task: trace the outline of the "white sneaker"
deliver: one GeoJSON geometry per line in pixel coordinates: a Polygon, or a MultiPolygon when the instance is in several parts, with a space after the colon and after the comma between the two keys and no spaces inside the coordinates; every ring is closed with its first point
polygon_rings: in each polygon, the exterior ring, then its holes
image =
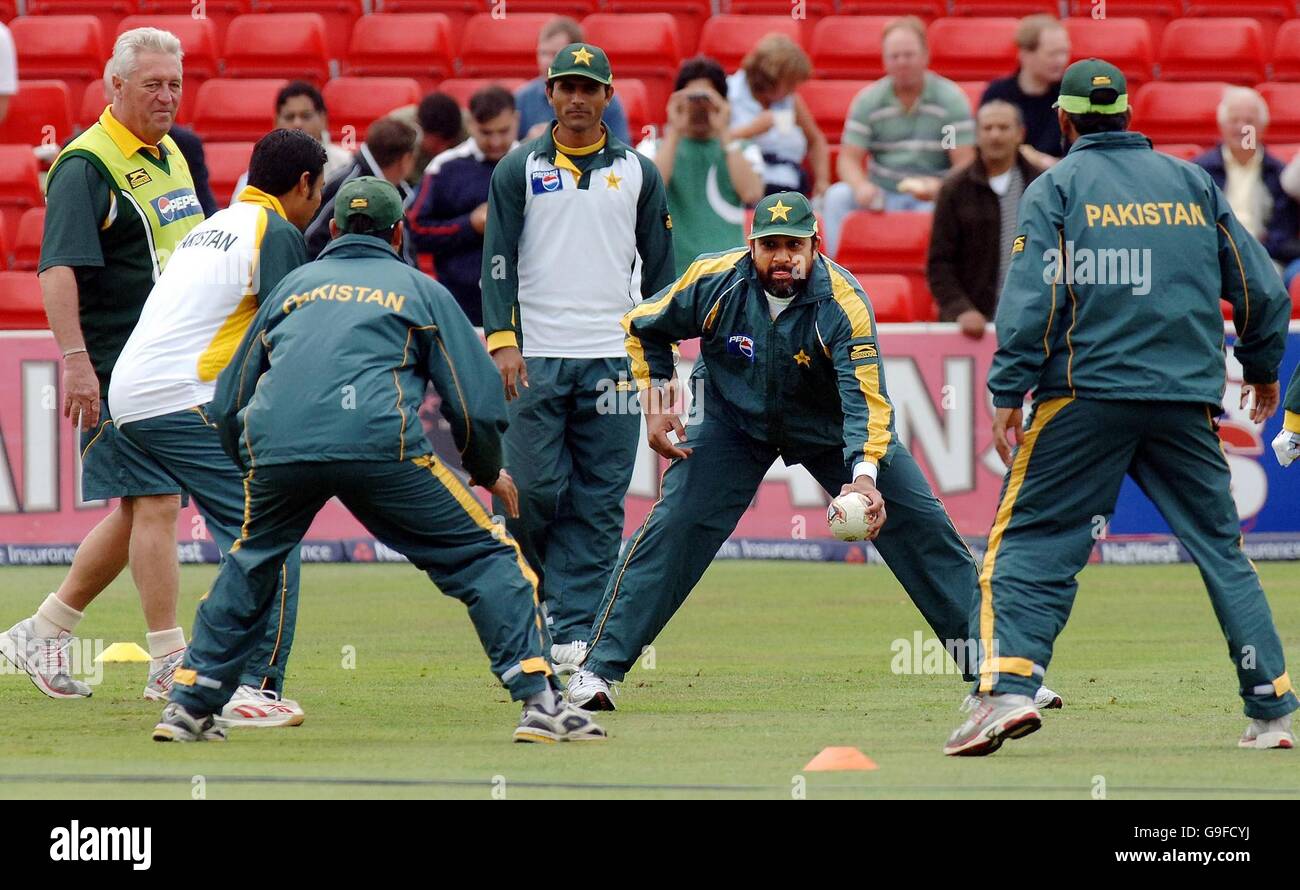
{"type": "Polygon", "coordinates": [[[1007,739],[1017,739],[1037,731],[1041,726],[1041,717],[1032,699],[1025,695],[981,693],[966,696],[961,709],[971,715],[949,737],[943,749],[944,754],[950,756],[982,756],[995,753],[1007,739]]]}
{"type": "Polygon", "coordinates": [[[616,711],[611,688],[608,681],[592,672],[579,669],[568,680],[566,696],[570,704],[591,711],[616,711]]]}
{"type": "Polygon", "coordinates": [[[1291,714],[1272,720],[1252,719],[1238,743],[1240,748],[1268,749],[1289,749],[1294,747],[1295,740],[1291,730],[1291,714]]]}
{"type": "Polygon", "coordinates": [[[584,639],[564,644],[553,644],[551,650],[551,661],[557,675],[562,677],[573,673],[579,669],[587,654],[587,643],[584,639]]]}
{"type": "Polygon", "coordinates": [[[173,684],[175,670],[182,665],[186,649],[182,648],[160,659],[152,659],[150,663],[150,670],[143,695],[146,700],[167,701],[173,684]]]}
{"type": "Polygon", "coordinates": [[[1040,709],[1059,709],[1063,708],[1063,700],[1060,695],[1045,686],[1040,686],[1033,697],[1035,706],[1040,709]]]}
{"type": "Polygon", "coordinates": [[[34,619],[30,617],[16,624],[0,637],[0,653],[17,668],[25,672],[40,691],[52,698],[67,698],[90,697],[93,693],[89,685],[70,677],[67,649],[76,638],[62,630],[55,638],[43,638],[36,636],[34,619]]]}
{"type": "Polygon", "coordinates": [[[305,720],[305,714],[296,701],[281,698],[273,690],[262,690],[250,685],[241,685],[216,718],[218,724],[232,727],[245,726],[264,727],[297,726],[305,720]]]}

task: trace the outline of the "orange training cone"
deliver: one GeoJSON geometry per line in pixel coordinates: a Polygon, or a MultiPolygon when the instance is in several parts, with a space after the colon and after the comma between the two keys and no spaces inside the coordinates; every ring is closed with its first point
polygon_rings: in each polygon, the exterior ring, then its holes
{"type": "Polygon", "coordinates": [[[855,747],[833,747],[825,748],[803,767],[805,771],[877,770],[878,766],[875,762],[855,747]]]}

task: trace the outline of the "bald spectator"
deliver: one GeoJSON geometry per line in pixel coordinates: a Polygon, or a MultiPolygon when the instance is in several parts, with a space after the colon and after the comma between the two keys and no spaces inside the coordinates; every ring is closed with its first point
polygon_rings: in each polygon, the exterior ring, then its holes
{"type": "Polygon", "coordinates": [[[1194,163],[1204,168],[1223,191],[1231,208],[1243,227],[1258,239],[1282,270],[1300,257],[1300,242],[1297,238],[1297,229],[1300,224],[1300,208],[1284,189],[1282,179],[1285,164],[1265,150],[1264,143],[1269,121],[1269,109],[1262,96],[1252,88],[1230,86],[1224,93],[1217,110],[1221,141],[1218,145],[1194,159],[1194,163]]]}
{"type": "MultiPolygon", "coordinates": [[[[519,140],[524,141],[535,138],[545,132],[554,117],[553,109],[546,95],[546,82],[548,68],[558,52],[569,44],[582,42],[586,39],[578,22],[568,16],[557,16],[545,24],[540,32],[537,50],[539,77],[525,84],[516,91],[515,99],[520,118],[519,125],[519,140]]],[[[635,144],[629,133],[626,113],[617,92],[617,85],[611,102],[604,112],[603,119],[606,128],[621,141],[628,145],[635,144]]]]}
{"type": "Polygon", "coordinates": [[[916,16],[904,16],[885,26],[882,53],[886,76],[862,90],[852,102],[845,125],[837,168],[840,180],[826,192],[824,209],[828,253],[834,256],[844,218],[853,210],[931,210],[946,172],[970,162],[974,156],[974,127],[967,98],[959,85],[927,69],[929,58],[925,24],[916,16]]]}
{"type": "Polygon", "coordinates": [[[1060,81],[1070,57],[1070,42],[1068,34],[1061,22],[1048,14],[1035,14],[1021,20],[1014,40],[1018,48],[1019,68],[1013,75],[989,83],[981,99],[981,105],[995,99],[1005,100],[1018,107],[1025,123],[1026,135],[1022,150],[1031,162],[1044,169],[1055,163],[1064,154],[1056,109],[1052,107],[1059,93],[1060,81]]]}
{"type": "Polygon", "coordinates": [[[946,178],[935,205],[927,268],[928,285],[938,305],[940,321],[956,321],[965,335],[978,339],[984,335],[988,321],[992,319],[1005,276],[1016,232],[1017,212],[1026,187],[1041,171],[1020,152],[1025,130],[1018,108],[1004,100],[994,100],[981,106],[976,118],[976,160],[946,178]]]}
{"type": "Polygon", "coordinates": [[[794,190],[815,198],[822,195],[830,185],[829,146],[806,104],[794,91],[812,75],[811,61],[797,43],[783,34],[770,34],[760,40],[744,59],[740,69],[728,78],[727,98],[731,107],[731,139],[750,141],[757,145],[763,157],[765,194],[794,190]],[[811,180],[804,168],[805,157],[812,171],[811,180]]]}

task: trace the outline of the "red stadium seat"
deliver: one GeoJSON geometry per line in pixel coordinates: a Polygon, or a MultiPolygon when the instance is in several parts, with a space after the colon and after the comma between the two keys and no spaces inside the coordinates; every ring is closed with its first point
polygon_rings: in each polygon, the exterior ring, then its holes
{"type": "Polygon", "coordinates": [[[947,15],[947,7],[946,0],[917,0],[910,2],[903,0],[840,0],[837,7],[837,13],[844,15],[885,15],[892,18],[904,15],[915,15],[928,22],[947,15]]]}
{"type": "Polygon", "coordinates": [[[883,213],[864,211],[853,211],[844,220],[836,261],[847,268],[868,272],[904,275],[912,285],[913,316],[920,321],[933,317],[934,311],[925,275],[932,216],[927,212],[897,212],[883,213]]]}
{"type": "Polygon", "coordinates": [[[482,13],[472,16],[465,25],[460,50],[461,74],[466,77],[485,78],[510,77],[531,78],[538,76],[537,43],[542,26],[553,17],[544,13],[520,13],[498,18],[489,13],[482,13]]]}
{"type": "Polygon", "coordinates": [[[1104,7],[1099,0],[1070,0],[1070,17],[1104,19],[1112,17],[1137,17],[1147,21],[1151,34],[1153,46],[1158,46],[1164,28],[1172,19],[1183,16],[1184,0],[1107,0],[1104,7]]]}
{"type": "Polygon", "coordinates": [[[44,199],[38,176],[38,166],[31,148],[25,145],[0,145],[0,212],[4,214],[5,242],[12,245],[22,213],[30,208],[44,206],[44,199]]]}
{"type": "Polygon", "coordinates": [[[355,25],[343,70],[346,75],[359,76],[413,77],[419,81],[423,90],[429,91],[440,81],[453,74],[455,56],[450,22],[446,15],[436,13],[415,14],[374,14],[365,16],[355,25]]]}
{"type": "Polygon", "coordinates": [[[1282,81],[1300,81],[1300,21],[1293,20],[1283,23],[1277,32],[1274,43],[1272,71],[1274,79],[1282,81]]]}
{"type": "Polygon", "coordinates": [[[815,77],[825,79],[876,79],[884,75],[882,55],[883,29],[894,17],[886,16],[853,16],[835,15],[824,18],[815,25],[810,42],[810,51],[815,77]]]}
{"type": "Polygon", "coordinates": [[[1270,122],[1265,135],[1265,141],[1283,143],[1300,141],[1300,83],[1283,83],[1269,82],[1259,84],[1256,88],[1269,106],[1269,113],[1270,122]]]}
{"type": "Polygon", "coordinates": [[[238,15],[228,26],[224,46],[225,76],[235,78],[262,78],[279,77],[308,81],[320,86],[330,77],[329,58],[326,42],[324,19],[313,12],[238,15]]]}
{"type": "Polygon", "coordinates": [[[1244,84],[1253,84],[1266,79],[1266,54],[1262,29],[1258,21],[1245,18],[1229,18],[1209,19],[1185,18],[1172,21],[1163,32],[1159,51],[1160,79],[1170,81],[1199,81],[1215,79],[1244,84]]]}
{"type": "Polygon", "coordinates": [[[739,68],[744,57],[765,36],[772,33],[782,33],[801,45],[802,39],[800,24],[789,16],[747,16],[717,15],[706,21],[700,39],[699,54],[715,58],[728,73],[739,68]]]}
{"type": "Polygon", "coordinates": [[[207,142],[204,147],[206,163],[209,173],[209,182],[211,190],[219,204],[223,206],[229,201],[239,177],[247,171],[255,142],[207,142]]]}
{"type": "Polygon", "coordinates": [[[191,95],[203,81],[219,75],[220,46],[215,25],[210,19],[196,19],[189,15],[133,15],[125,18],[119,23],[116,34],[139,27],[156,27],[173,33],[181,42],[184,54],[183,59],[184,85],[191,95]]]}
{"type": "Polygon", "coordinates": [[[1296,319],[1300,318],[1300,276],[1297,276],[1292,282],[1289,290],[1292,302],[1291,318],[1296,319]]]}
{"type": "Polygon", "coordinates": [[[14,260],[10,268],[23,271],[34,271],[37,267],[39,260],[45,213],[44,207],[34,207],[25,211],[21,216],[17,228],[14,245],[14,260]]]}
{"type": "Polygon", "coordinates": [[[640,79],[619,77],[615,84],[616,90],[624,109],[628,125],[629,134],[633,147],[649,134],[650,124],[662,123],[656,120],[650,111],[646,84],[640,79]]]}
{"type": "MultiPolygon", "coordinates": [[[[257,13],[319,13],[324,20],[326,32],[326,42],[329,58],[341,60],[346,55],[352,30],[355,24],[363,15],[362,0],[254,0],[257,13]]],[[[511,10],[518,8],[511,2],[511,10]]]]}
{"type": "Polygon", "coordinates": [[[467,107],[471,97],[482,88],[492,84],[497,84],[514,93],[526,82],[523,78],[450,78],[438,84],[438,91],[451,97],[463,108],[467,107]]]}
{"type": "Polygon", "coordinates": [[[1104,58],[1116,65],[1125,73],[1130,94],[1139,86],[1153,78],[1154,53],[1150,26],[1146,20],[1139,18],[1116,18],[1096,19],[1085,17],[1065,19],[1064,24],[1071,40],[1071,61],[1093,57],[1104,58]]]}
{"type": "Polygon", "coordinates": [[[541,12],[553,15],[563,15],[579,20],[599,11],[600,5],[599,0],[505,0],[509,16],[519,12],[541,12]]]}
{"type": "Polygon", "coordinates": [[[344,126],[351,126],[354,134],[364,135],[371,123],[397,108],[419,103],[421,96],[419,83],[412,78],[340,77],[329,81],[322,92],[328,110],[331,136],[336,141],[342,138],[344,126]]]}
{"type": "Polygon", "coordinates": [[[1267,151],[1276,157],[1284,163],[1289,163],[1300,151],[1300,143],[1276,143],[1268,142],[1266,146],[1267,151]]]}
{"type": "Polygon", "coordinates": [[[20,16],[9,25],[16,46],[18,70],[25,79],[61,79],[68,83],[70,90],[79,93],[87,82],[100,79],[109,53],[105,32],[99,20],[93,16],[74,15],[70,16],[20,16]]]}
{"type": "Polygon", "coordinates": [[[984,17],[995,16],[1012,16],[1020,18],[1033,14],[1049,14],[1055,17],[1059,16],[1060,6],[1056,0],[952,0],[952,14],[956,16],[984,17]]]}
{"type": "Polygon", "coordinates": [[[194,128],[205,141],[257,141],[274,126],[275,100],[279,91],[288,81],[284,79],[258,79],[238,80],[223,78],[215,78],[202,84],[198,92],[195,109],[194,128]]]}
{"type": "MultiPolygon", "coordinates": [[[[781,16],[792,17],[792,0],[720,0],[720,12],[732,15],[763,16],[781,16]]],[[[835,12],[834,0],[802,0],[803,17],[799,19],[803,45],[809,47],[814,30],[821,20],[835,12]]]]}
{"type": "Polygon", "coordinates": [[[1158,151],[1190,162],[1206,150],[1201,145],[1189,143],[1164,143],[1153,146],[1158,151]]]}
{"type": "Polygon", "coordinates": [[[489,5],[483,0],[371,0],[372,13],[393,14],[426,14],[433,13],[445,15],[449,20],[452,34],[459,38],[468,19],[473,15],[483,12],[489,5]]]}
{"type": "Polygon", "coordinates": [[[1141,132],[1155,143],[1176,142],[1193,142],[1201,144],[1215,144],[1219,139],[1216,110],[1227,84],[1220,82],[1194,83],[1172,83],[1157,81],[1142,85],[1131,97],[1132,107],[1132,128],[1141,132]]]}
{"type": "Polygon", "coordinates": [[[1283,22],[1297,17],[1297,8],[1294,0],[1187,0],[1185,15],[1193,17],[1246,17],[1258,21],[1262,27],[1266,46],[1271,45],[1276,33],[1283,22]]]}
{"type": "Polygon", "coordinates": [[[863,273],[859,274],[855,272],[855,276],[867,295],[877,323],[902,323],[914,321],[914,307],[911,284],[904,275],[863,273]]]}
{"type": "MultiPolygon", "coordinates": [[[[224,46],[224,39],[229,23],[237,16],[252,12],[252,0],[204,0],[204,16],[215,28],[218,48],[224,46]]],[[[146,15],[177,15],[192,16],[195,7],[194,0],[140,0],[140,13],[146,15]]]]}
{"type": "Polygon", "coordinates": [[[799,86],[798,93],[803,99],[815,121],[829,142],[834,145],[841,141],[843,128],[853,100],[871,81],[831,80],[810,80],[799,86]]]}
{"type": "Polygon", "coordinates": [[[666,118],[666,109],[681,59],[680,45],[677,26],[672,16],[662,13],[641,14],[599,14],[588,16],[582,23],[585,37],[606,51],[614,70],[616,91],[625,76],[640,79],[645,87],[645,123],[662,123],[666,118]]]}
{"type": "Polygon", "coordinates": [[[48,144],[60,144],[74,134],[69,88],[62,80],[20,80],[18,93],[11,98],[7,114],[0,126],[0,143],[29,145],[48,144]]]}
{"type": "Polygon", "coordinates": [[[0,330],[48,330],[39,280],[32,271],[6,271],[0,273],[0,330]]]}
{"type": "Polygon", "coordinates": [[[954,80],[986,80],[1006,76],[1015,71],[1018,65],[1014,37],[1019,22],[1014,18],[963,18],[951,17],[933,22],[928,27],[931,68],[940,74],[954,80]]]}
{"type": "Polygon", "coordinates": [[[90,15],[96,17],[101,23],[105,35],[114,34],[118,23],[123,17],[138,12],[138,0],[27,0],[26,11],[28,15],[90,15]]]}
{"type": "Polygon", "coordinates": [[[704,23],[712,13],[712,6],[710,0],[605,0],[605,11],[622,14],[671,13],[677,23],[680,51],[683,58],[692,56],[696,54],[704,23]]]}
{"type": "Polygon", "coordinates": [[[979,109],[983,95],[988,86],[988,81],[961,81],[956,84],[964,91],[969,104],[972,114],[979,109]]]}

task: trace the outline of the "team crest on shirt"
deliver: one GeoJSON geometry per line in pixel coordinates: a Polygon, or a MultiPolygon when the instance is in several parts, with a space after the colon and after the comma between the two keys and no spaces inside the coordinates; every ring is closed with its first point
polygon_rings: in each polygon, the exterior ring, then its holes
{"type": "Polygon", "coordinates": [[[152,180],[148,173],[142,168],[126,173],[126,179],[128,184],[131,189],[135,189],[152,182],[152,180]]]}
{"type": "Polygon", "coordinates": [[[561,190],[563,185],[558,169],[550,169],[552,170],[534,171],[531,175],[532,194],[542,194],[555,192],[561,190]]]}
{"type": "Polygon", "coordinates": [[[747,334],[741,333],[730,335],[727,342],[727,352],[732,355],[740,356],[746,358],[749,362],[753,363],[755,359],[754,341],[752,337],[747,334]]]}
{"type": "Polygon", "coordinates": [[[173,191],[154,199],[151,203],[160,221],[161,225],[166,226],[180,219],[196,214],[201,215],[203,211],[196,195],[191,189],[182,189],[173,191]]]}

